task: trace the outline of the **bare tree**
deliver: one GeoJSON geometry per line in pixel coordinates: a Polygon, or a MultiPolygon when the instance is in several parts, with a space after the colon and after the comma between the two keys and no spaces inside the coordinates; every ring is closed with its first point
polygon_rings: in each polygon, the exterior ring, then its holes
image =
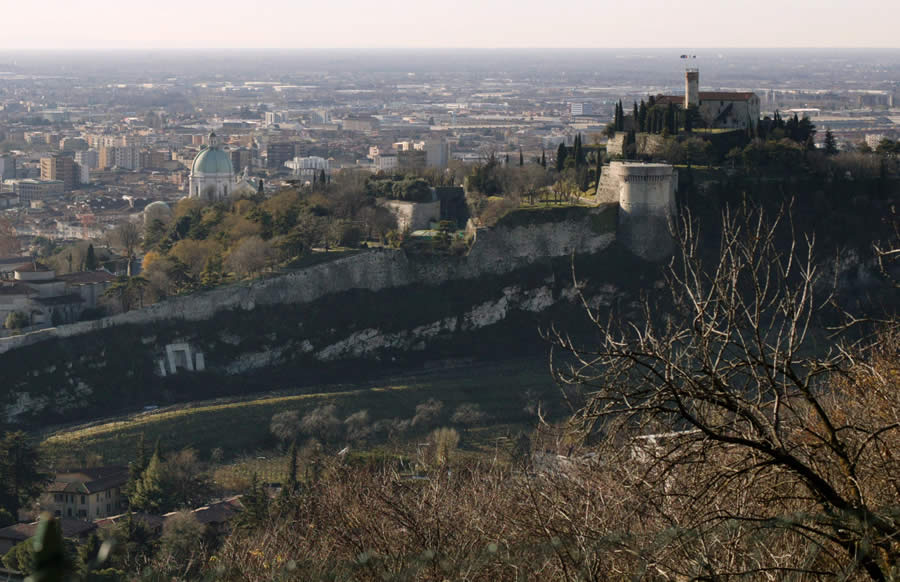
{"type": "Polygon", "coordinates": [[[300,430],[310,436],[316,438],[328,441],[334,440],[340,436],[343,429],[343,425],[336,415],[337,409],[335,405],[331,404],[324,404],[305,414],[300,422],[300,430]]]}
{"type": "Polygon", "coordinates": [[[271,264],[274,254],[270,244],[258,236],[250,236],[241,241],[228,257],[226,263],[229,268],[240,275],[244,276],[260,272],[271,264]]]}
{"type": "Polygon", "coordinates": [[[778,237],[789,225],[782,214],[768,222],[761,211],[725,213],[718,258],[705,265],[694,224],[687,218],[680,227],[681,252],[669,269],[670,306],[644,301],[640,324],[615,317],[605,319],[585,305],[600,333],[599,344],[584,345],[558,331],[551,333],[556,349],[555,372],[561,383],[587,390],[586,401],[571,425],[581,438],[619,444],[620,462],[635,468],[631,479],[646,510],[668,527],[667,559],[688,569],[680,574],[709,579],[767,573],[852,578],[862,575],[878,581],[896,579],[900,553],[900,459],[895,452],[900,444],[900,397],[896,386],[899,343],[895,324],[874,341],[821,342],[830,303],[813,257],[813,240],[785,245],[778,237]]]}
{"type": "Polygon", "coordinates": [[[283,442],[287,443],[295,439],[300,432],[300,421],[298,411],[293,410],[289,411],[285,411],[274,414],[270,423],[270,432],[277,438],[283,442]]]}
{"type": "Polygon", "coordinates": [[[20,251],[20,244],[17,237],[17,233],[11,221],[4,217],[0,216],[0,256],[5,257],[17,255],[20,251]]]}
{"type": "Polygon", "coordinates": [[[134,252],[140,243],[141,239],[141,231],[137,224],[131,221],[125,221],[119,225],[114,229],[112,238],[114,243],[125,251],[125,255],[130,262],[134,257],[134,252]]]}

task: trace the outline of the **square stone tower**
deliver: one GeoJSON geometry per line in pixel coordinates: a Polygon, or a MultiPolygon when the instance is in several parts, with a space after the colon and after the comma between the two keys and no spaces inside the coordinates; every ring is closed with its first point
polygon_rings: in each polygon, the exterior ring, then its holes
{"type": "Polygon", "coordinates": [[[685,72],[685,100],[684,105],[685,109],[693,106],[697,108],[700,104],[699,91],[699,69],[695,68],[687,68],[685,72]]]}

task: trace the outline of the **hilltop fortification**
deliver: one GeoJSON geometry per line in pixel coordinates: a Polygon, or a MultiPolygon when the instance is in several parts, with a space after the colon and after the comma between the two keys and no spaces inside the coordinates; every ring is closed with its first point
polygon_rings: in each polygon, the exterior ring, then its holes
{"type": "Polygon", "coordinates": [[[656,243],[646,238],[656,226],[663,227],[673,201],[667,184],[673,173],[656,166],[643,168],[613,166],[610,172],[619,183],[617,204],[611,199],[593,207],[558,207],[515,211],[502,218],[495,227],[475,230],[467,256],[409,254],[402,250],[374,249],[324,262],[301,270],[170,299],[144,309],[0,340],[0,364],[5,372],[4,391],[0,392],[0,410],[8,422],[28,423],[75,418],[105,410],[154,402],[213,396],[239,389],[226,378],[271,370],[299,379],[314,377],[318,368],[340,360],[399,361],[415,353],[451,356],[484,339],[486,330],[507,322],[520,327],[511,335],[520,339],[524,331],[537,344],[541,315],[565,305],[580,310],[582,291],[593,305],[610,304],[622,291],[622,283],[637,269],[657,269],[639,258],[654,258],[656,243]],[[572,284],[572,257],[579,256],[579,288],[572,284]],[[634,176],[656,177],[646,183],[634,181],[634,176]]]}

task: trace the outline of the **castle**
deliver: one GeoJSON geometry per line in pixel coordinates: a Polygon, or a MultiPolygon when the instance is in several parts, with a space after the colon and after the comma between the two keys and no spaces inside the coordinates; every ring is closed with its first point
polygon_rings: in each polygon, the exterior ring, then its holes
{"type": "Polygon", "coordinates": [[[684,96],[674,95],[660,95],[655,98],[655,103],[666,105],[670,103],[680,109],[695,109],[706,127],[713,129],[739,129],[756,128],[760,117],[760,98],[753,92],[704,92],[699,90],[699,69],[689,67],[685,72],[685,92],[684,96]]]}

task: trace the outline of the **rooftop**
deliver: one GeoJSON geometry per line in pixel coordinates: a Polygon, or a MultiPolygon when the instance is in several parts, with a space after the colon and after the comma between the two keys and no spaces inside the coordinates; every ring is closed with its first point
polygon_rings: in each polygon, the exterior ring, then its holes
{"type": "Polygon", "coordinates": [[[57,276],[58,279],[64,281],[69,285],[76,285],[91,284],[111,282],[115,280],[116,276],[104,270],[98,270],[96,271],[88,271],[66,274],[57,276]]]}
{"type": "Polygon", "coordinates": [[[128,468],[120,466],[109,466],[74,470],[70,472],[57,474],[54,481],[47,489],[51,492],[67,492],[90,493],[101,491],[126,484],[128,477],[128,468]]]}

